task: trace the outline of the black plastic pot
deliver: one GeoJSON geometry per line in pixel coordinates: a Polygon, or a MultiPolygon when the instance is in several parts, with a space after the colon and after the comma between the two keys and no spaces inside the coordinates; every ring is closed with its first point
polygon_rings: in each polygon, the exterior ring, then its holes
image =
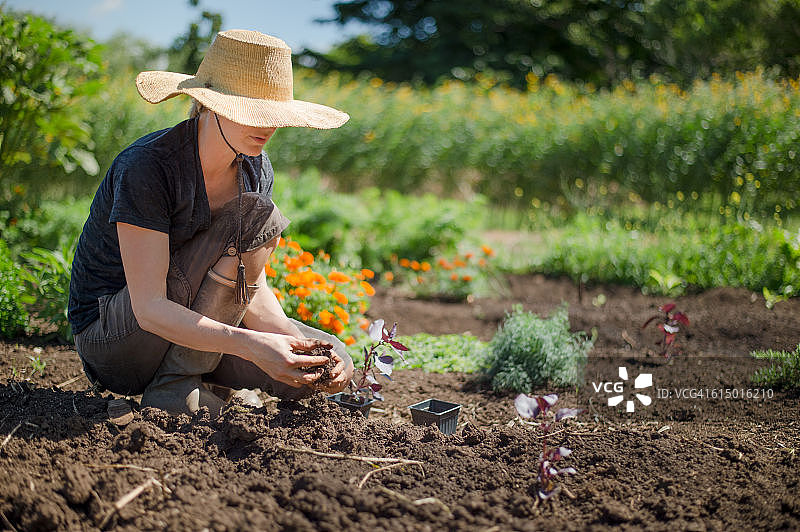
{"type": "Polygon", "coordinates": [[[369,398],[362,402],[354,402],[351,398],[358,397],[345,392],[340,392],[335,394],[327,396],[327,398],[341,407],[350,411],[358,411],[365,417],[369,416],[371,406],[375,401],[375,399],[369,398]]]}
{"type": "Polygon", "coordinates": [[[460,411],[461,405],[432,398],[410,406],[412,420],[415,425],[436,425],[443,434],[452,434],[456,431],[457,422],[460,411]]]}

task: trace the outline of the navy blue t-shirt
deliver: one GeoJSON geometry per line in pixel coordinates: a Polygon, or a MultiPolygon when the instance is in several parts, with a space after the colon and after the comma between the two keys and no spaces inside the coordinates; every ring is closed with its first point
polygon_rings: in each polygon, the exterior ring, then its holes
{"type": "MultiPolygon", "coordinates": [[[[210,223],[210,210],[198,151],[197,119],[193,117],[171,128],[151,133],[134,142],[116,157],[96,193],[80,237],[73,262],[70,286],[68,317],[74,334],[78,334],[99,317],[98,299],[107,294],[114,294],[126,285],[115,222],[122,222],[169,234],[170,253],[179,248],[199,231],[207,229],[210,223]]],[[[244,191],[260,192],[272,196],[273,170],[266,153],[254,157],[244,156],[244,191]]]]}

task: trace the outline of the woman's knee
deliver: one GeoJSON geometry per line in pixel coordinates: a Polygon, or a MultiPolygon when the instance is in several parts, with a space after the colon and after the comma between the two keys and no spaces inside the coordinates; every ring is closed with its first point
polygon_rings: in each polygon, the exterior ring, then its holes
{"type": "MultiPolygon", "coordinates": [[[[245,276],[247,284],[255,284],[269,257],[270,251],[264,246],[249,252],[242,253],[242,261],[245,266],[245,276]]],[[[238,269],[239,261],[238,257],[225,255],[218,260],[212,268],[216,273],[229,279],[236,279],[238,269]]]]}

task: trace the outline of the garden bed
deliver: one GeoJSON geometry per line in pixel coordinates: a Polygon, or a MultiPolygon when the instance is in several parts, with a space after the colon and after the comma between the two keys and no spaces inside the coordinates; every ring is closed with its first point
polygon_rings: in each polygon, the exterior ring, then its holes
{"type": "Polygon", "coordinates": [[[537,504],[536,471],[541,442],[539,430],[518,420],[511,394],[495,394],[479,376],[396,369],[385,391],[386,401],[367,418],[344,412],[320,397],[297,405],[267,401],[263,410],[234,406],[220,420],[173,418],[152,409],[137,412],[133,422],[121,428],[107,421],[107,396],[88,394],[76,355],[68,346],[2,343],[0,375],[0,530],[81,529],[426,530],[515,530],[615,528],[659,530],[800,529],[799,395],[777,391],[759,398],[658,397],[658,390],[753,390],[750,375],[766,363],[747,356],[754,349],[793,349],[800,341],[800,301],[793,299],[766,310],[762,298],[740,289],[718,289],[676,300],[693,324],[678,340],[682,352],[668,361],[654,354],[656,332],[639,328],[665,299],[647,297],[628,287],[591,287],[580,292],[569,281],[533,276],[511,277],[510,296],[464,303],[411,300],[380,292],[374,297],[369,316],[399,322],[400,334],[468,332],[488,341],[514,302],[543,315],[567,300],[573,330],[598,330],[581,388],[536,391],[560,393],[559,405],[586,409],[550,439],[574,451],[564,462],[579,472],[563,481],[564,491],[554,500],[537,504]],[[636,404],[635,413],[607,406],[608,392],[594,390],[594,384],[619,380],[619,366],[631,375],[653,374],[652,405],[636,404]],[[431,397],[462,404],[456,434],[447,437],[433,428],[412,426],[408,406],[431,397]],[[13,369],[31,371],[27,356],[40,356],[47,364],[44,375],[35,374],[26,384],[11,378],[13,369]],[[355,457],[398,458],[420,462],[379,470],[355,457]]]}

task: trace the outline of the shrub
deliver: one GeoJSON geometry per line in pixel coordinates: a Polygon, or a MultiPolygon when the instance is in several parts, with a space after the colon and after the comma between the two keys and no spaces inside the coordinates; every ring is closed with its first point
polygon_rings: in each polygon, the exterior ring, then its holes
{"type": "Polygon", "coordinates": [[[24,283],[21,275],[19,265],[15,263],[4,240],[0,240],[0,337],[7,338],[14,338],[25,332],[28,322],[28,315],[25,305],[26,300],[24,283]]]}
{"type": "Polygon", "coordinates": [[[565,303],[548,318],[544,319],[524,310],[518,305],[514,307],[513,312],[507,315],[500,329],[489,344],[490,353],[490,366],[489,373],[492,378],[492,385],[495,390],[529,393],[537,386],[547,385],[562,386],[578,384],[589,351],[593,346],[594,338],[589,339],[582,333],[570,333],[567,307],[565,303]]]}
{"type": "Polygon", "coordinates": [[[757,384],[786,390],[795,389],[800,389],[800,343],[793,352],[766,350],[768,351],[755,351],[750,355],[758,359],[764,359],[773,361],[775,363],[770,366],[759,370],[753,375],[752,380],[757,384]]]}

